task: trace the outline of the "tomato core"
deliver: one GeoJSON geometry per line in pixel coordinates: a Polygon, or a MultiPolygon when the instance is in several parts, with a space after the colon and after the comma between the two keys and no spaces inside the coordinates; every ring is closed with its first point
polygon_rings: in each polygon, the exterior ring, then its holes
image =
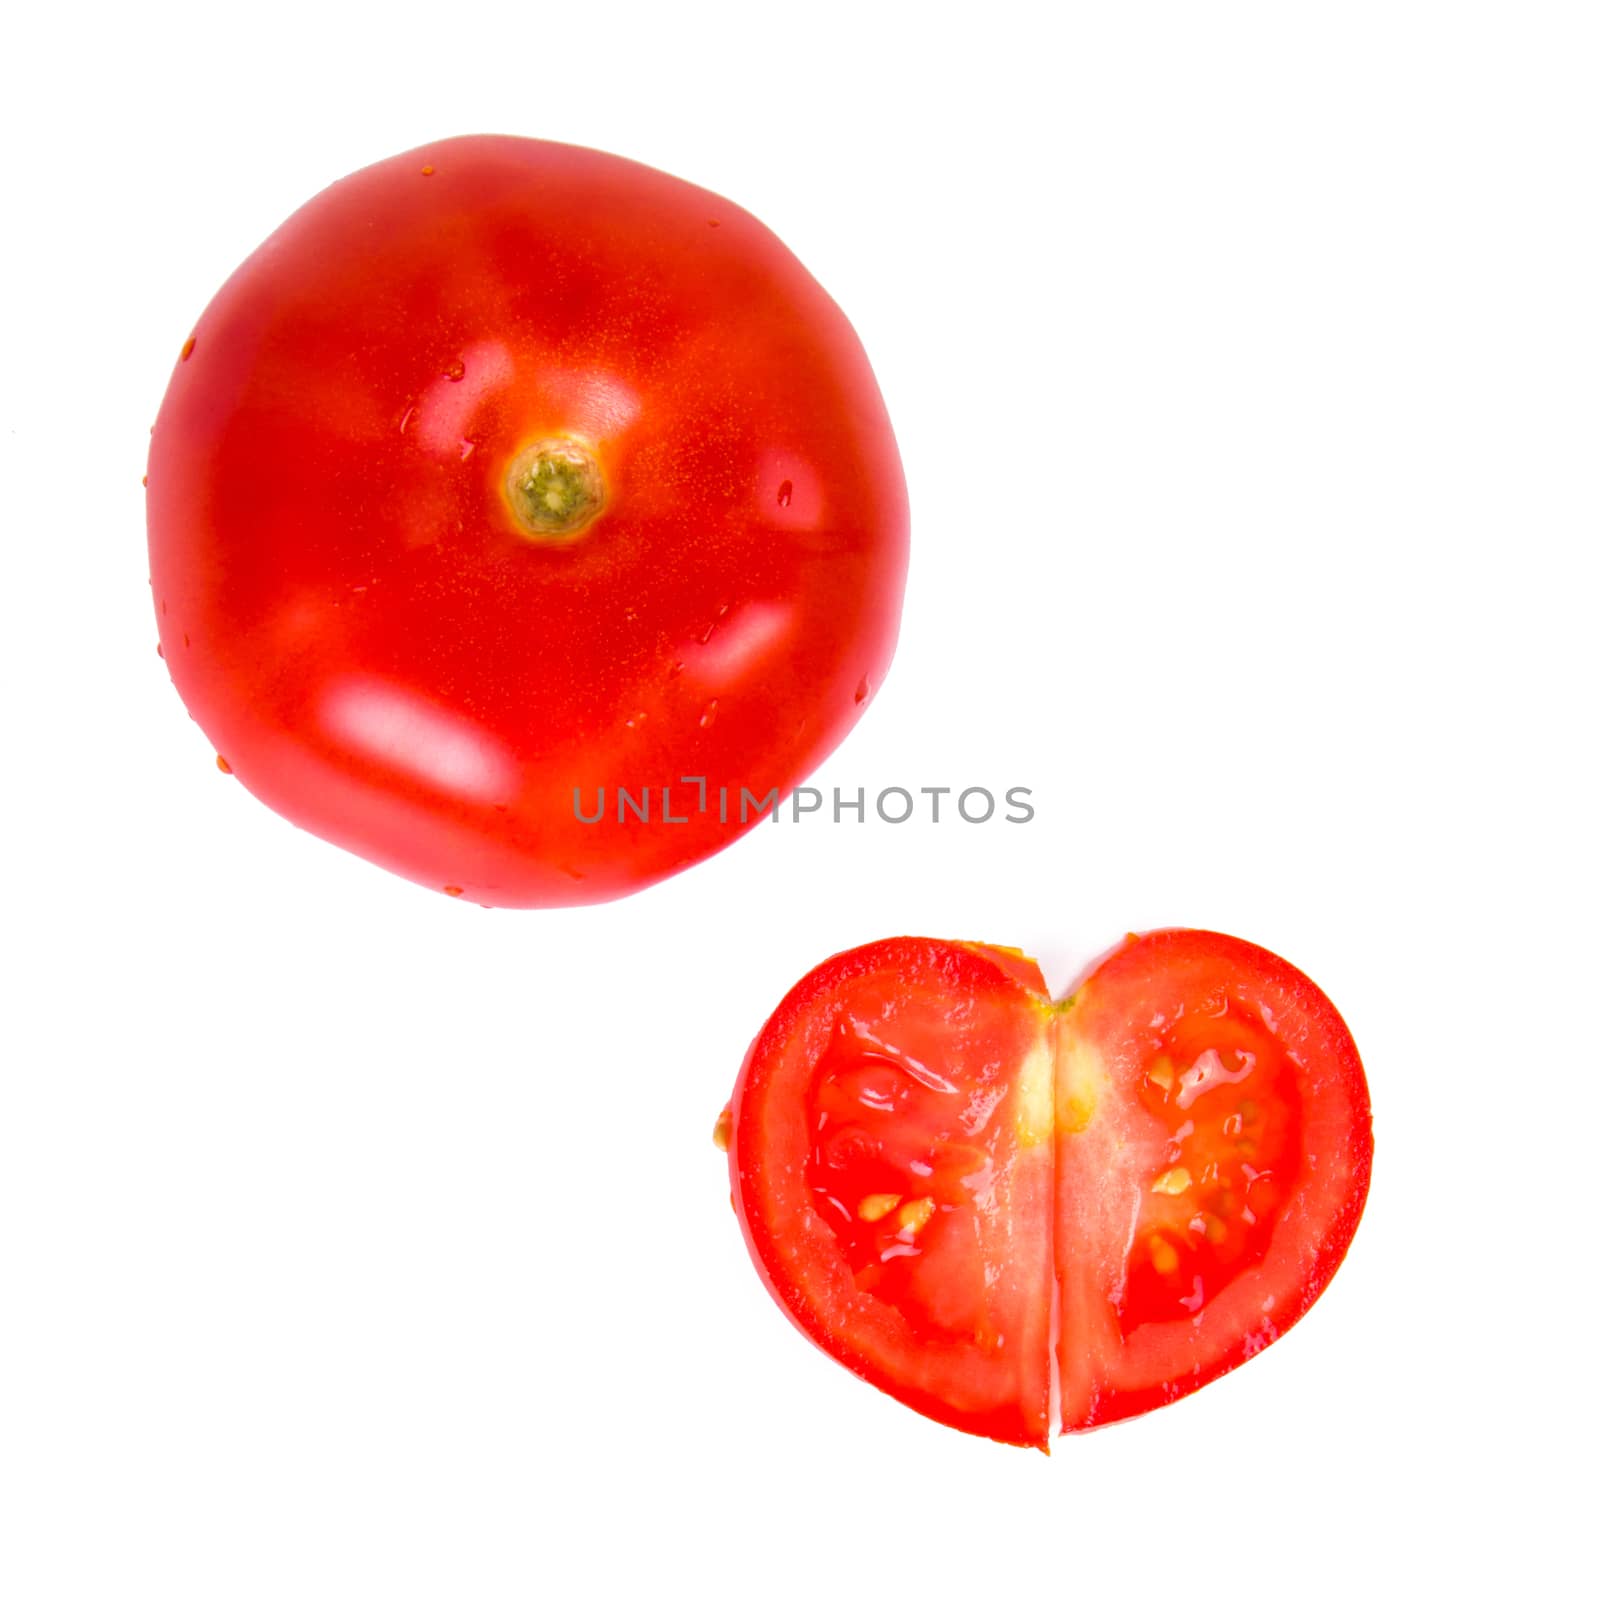
{"type": "Polygon", "coordinates": [[[506,474],[506,498],[523,532],[541,539],[569,539],[585,529],[599,515],[605,504],[605,483],[598,463],[585,447],[569,439],[545,439],[527,446],[514,458],[506,474]]]}
{"type": "Polygon", "coordinates": [[[1129,1254],[1127,1280],[1116,1309],[1124,1334],[1144,1323],[1191,1318],[1238,1274],[1266,1256],[1281,1201],[1298,1180],[1301,1110],[1297,1078],[1287,1053],[1261,1017],[1235,999],[1218,999],[1168,1022],[1145,1061],[1138,1097],[1142,1106],[1165,1124],[1168,1134],[1163,1164],[1145,1186],[1129,1254]]]}

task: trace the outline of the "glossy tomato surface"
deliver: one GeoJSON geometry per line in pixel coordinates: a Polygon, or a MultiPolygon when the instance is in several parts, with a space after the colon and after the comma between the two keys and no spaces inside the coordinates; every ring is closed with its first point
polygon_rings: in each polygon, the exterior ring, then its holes
{"type": "Polygon", "coordinates": [[[918,939],[889,940],[832,959],[803,980],[777,1010],[747,1056],[725,1122],[735,1207],[763,1281],[800,1328],[852,1370],[928,1416],[1005,1442],[1045,1446],[1053,1420],[1063,1432],[1087,1429],[1164,1405],[1227,1371],[1276,1340],[1320,1295],[1346,1251],[1365,1202],[1372,1154],[1370,1107],[1362,1064],[1339,1013],[1304,975],[1259,947],[1215,933],[1168,930],[1128,940],[1065,1001],[1052,1003],[1034,966],[1012,951],[918,939]]]}
{"type": "Polygon", "coordinates": [[[442,142],[375,165],[332,186],[291,217],[225,284],[184,346],[153,433],[147,488],[152,579],[163,655],[183,699],[235,777],[293,822],[423,884],[490,905],[553,905],[608,899],[654,881],[722,847],[762,813],[738,801],[794,786],[848,731],[886,672],[896,636],[907,553],[907,499],[890,423],[860,343],[838,308],[771,231],[728,201],[641,165],[584,149],[509,137],[473,137],[442,142]]]}

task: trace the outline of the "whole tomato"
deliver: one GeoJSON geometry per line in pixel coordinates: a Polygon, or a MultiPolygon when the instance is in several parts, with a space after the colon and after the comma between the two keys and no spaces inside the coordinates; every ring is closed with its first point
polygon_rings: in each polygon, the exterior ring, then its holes
{"type": "Polygon", "coordinates": [[[640,888],[716,851],[762,815],[761,801],[798,783],[845,735],[882,679],[894,649],[907,555],[906,490],[889,420],[861,345],[841,311],[771,231],[728,201],[644,166],[586,149],[511,137],[467,137],[399,155],[334,184],[291,217],[224,285],[183,347],[152,436],[148,481],[151,569],[163,654],[179,692],[228,769],[258,797],[302,827],[425,885],[488,905],[545,906],[604,900],[640,888]]]}

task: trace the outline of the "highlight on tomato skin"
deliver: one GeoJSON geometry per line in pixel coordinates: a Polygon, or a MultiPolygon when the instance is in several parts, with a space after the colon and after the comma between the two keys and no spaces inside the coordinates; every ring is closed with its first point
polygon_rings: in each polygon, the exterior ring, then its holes
{"type": "Polygon", "coordinates": [[[1216,933],[1168,929],[1121,944],[1063,1002],[1052,1002],[1035,965],[1013,949],[921,939],[888,940],[832,958],[791,990],[752,1046],[716,1135],[729,1157],[734,1207],[763,1282],[797,1327],[852,1371],[925,1414],[975,1434],[1046,1449],[1051,1427],[1080,1432],[1163,1406],[1233,1368],[1279,1338],[1320,1295],[1346,1251],[1365,1203],[1372,1153],[1370,1104],[1359,1056],[1338,1012],[1306,976],[1260,947],[1216,933]]]}
{"type": "Polygon", "coordinates": [[[247,790],[299,826],[449,897],[500,907],[591,903],[634,892],[724,848],[765,814],[737,802],[793,789],[845,736],[877,694],[894,652],[907,559],[908,513],[900,458],[876,379],[850,322],[800,262],[756,217],[708,191],[621,157],[544,141],[484,135],[439,142],[360,170],[311,199],[231,276],[181,346],[151,439],[147,487],[151,573],[163,659],[189,711],[247,790]]]}

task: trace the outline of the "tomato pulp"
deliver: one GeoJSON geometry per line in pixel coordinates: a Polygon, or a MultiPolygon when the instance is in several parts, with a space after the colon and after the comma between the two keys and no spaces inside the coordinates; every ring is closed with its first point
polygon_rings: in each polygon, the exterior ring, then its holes
{"type": "Polygon", "coordinates": [[[763,814],[758,804],[719,809],[718,789],[759,800],[797,784],[852,727],[889,667],[908,553],[906,491],[890,424],[862,347],[841,312],[776,237],[737,206],[655,170],[589,150],[514,137],[447,140],[378,164],[334,185],[295,214],[228,280],[185,343],[152,436],[148,481],[151,570],[163,655],[183,699],[235,777],[295,823],[425,885],[489,905],[556,905],[609,899],[659,879],[719,849],[763,814]]]}
{"type": "Polygon", "coordinates": [[[1344,1256],[1365,1202],[1372,1152],[1370,1105],[1358,1052],[1335,1008],[1304,975],[1261,948],[1215,933],[1170,929],[1130,940],[1099,965],[1067,1001],[1053,1003],[1035,965],[1013,951],[923,939],[890,939],[821,965],[786,998],[750,1050],[719,1136],[728,1145],[735,1208],[763,1280],[800,1329],[852,1370],[918,1410],[962,1429],[1017,1444],[1046,1445],[1054,1378],[1062,1432],[1090,1428],[1159,1407],[1228,1371],[1279,1337],[1315,1300],[1344,1256]]]}

